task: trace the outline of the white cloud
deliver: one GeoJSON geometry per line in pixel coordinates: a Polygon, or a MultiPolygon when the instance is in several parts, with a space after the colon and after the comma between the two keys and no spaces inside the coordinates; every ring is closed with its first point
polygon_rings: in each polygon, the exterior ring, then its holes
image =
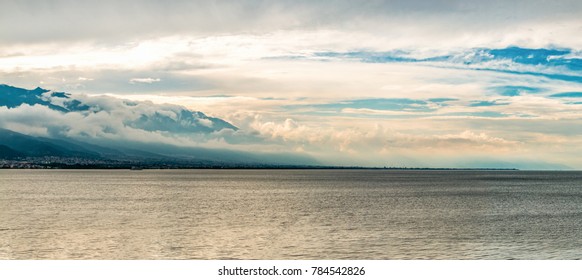
{"type": "Polygon", "coordinates": [[[151,84],[154,83],[162,81],[158,78],[133,78],[128,81],[132,84],[139,83],[151,84]]]}
{"type": "Polygon", "coordinates": [[[213,126],[213,122],[211,120],[207,119],[199,119],[198,122],[200,124],[207,127],[211,127],[213,126]]]}

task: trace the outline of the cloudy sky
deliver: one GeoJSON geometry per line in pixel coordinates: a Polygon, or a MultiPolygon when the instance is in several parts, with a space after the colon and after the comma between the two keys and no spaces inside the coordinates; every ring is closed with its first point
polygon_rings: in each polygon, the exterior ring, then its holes
{"type": "Polygon", "coordinates": [[[481,1],[306,1],[20,1],[0,0],[0,83],[27,88],[41,87],[86,96],[105,96],[181,105],[227,121],[239,128],[236,135],[197,138],[191,145],[225,147],[229,149],[295,152],[313,156],[328,164],[388,166],[455,167],[582,168],[582,1],[481,1]]]}

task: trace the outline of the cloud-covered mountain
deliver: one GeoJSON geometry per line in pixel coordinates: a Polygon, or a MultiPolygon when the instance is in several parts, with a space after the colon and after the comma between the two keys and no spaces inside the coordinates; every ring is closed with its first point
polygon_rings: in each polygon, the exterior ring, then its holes
{"type": "Polygon", "coordinates": [[[75,98],[70,94],[61,92],[54,92],[38,87],[33,90],[28,90],[0,84],[0,105],[9,108],[15,108],[25,104],[32,106],[40,105],[63,113],[78,112],[84,115],[97,114],[101,112],[114,113],[118,110],[125,110],[133,112],[122,123],[127,126],[148,131],[158,131],[176,133],[205,133],[227,129],[235,130],[238,128],[223,120],[206,116],[203,112],[191,111],[183,107],[172,105],[155,105],[148,103],[141,103],[114,98],[79,96],[75,98]]]}
{"type": "Polygon", "coordinates": [[[108,96],[96,96],[76,95],[60,92],[53,92],[40,88],[29,90],[0,84],[0,159],[29,158],[44,158],[73,164],[83,162],[101,166],[136,164],[151,166],[161,165],[178,166],[246,166],[318,164],[312,159],[304,156],[280,153],[255,153],[221,149],[200,148],[197,144],[223,135],[224,131],[236,132],[238,128],[221,119],[210,117],[201,112],[189,110],[182,106],[130,101],[108,96]]]}

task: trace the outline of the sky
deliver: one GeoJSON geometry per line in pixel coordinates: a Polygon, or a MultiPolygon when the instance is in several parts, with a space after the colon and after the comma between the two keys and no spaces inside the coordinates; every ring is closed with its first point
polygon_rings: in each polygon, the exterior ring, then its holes
{"type": "MultiPolygon", "coordinates": [[[[582,169],[582,35],[582,1],[445,1],[152,1],[20,1],[0,0],[0,83],[32,89],[37,87],[94,97],[109,97],[183,106],[227,121],[239,129],[235,132],[215,133],[206,137],[190,137],[185,145],[252,151],[290,152],[312,156],[326,164],[341,165],[418,167],[511,167],[526,169],[582,169]]],[[[0,107],[0,115],[18,119],[15,109],[0,107]]]]}

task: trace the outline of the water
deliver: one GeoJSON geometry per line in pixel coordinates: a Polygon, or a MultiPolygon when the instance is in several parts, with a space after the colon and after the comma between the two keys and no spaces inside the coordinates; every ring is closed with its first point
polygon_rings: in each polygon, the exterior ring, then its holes
{"type": "Polygon", "coordinates": [[[314,170],[218,170],[112,171],[0,170],[0,259],[578,259],[582,256],[582,172],[456,171],[314,170]]]}

